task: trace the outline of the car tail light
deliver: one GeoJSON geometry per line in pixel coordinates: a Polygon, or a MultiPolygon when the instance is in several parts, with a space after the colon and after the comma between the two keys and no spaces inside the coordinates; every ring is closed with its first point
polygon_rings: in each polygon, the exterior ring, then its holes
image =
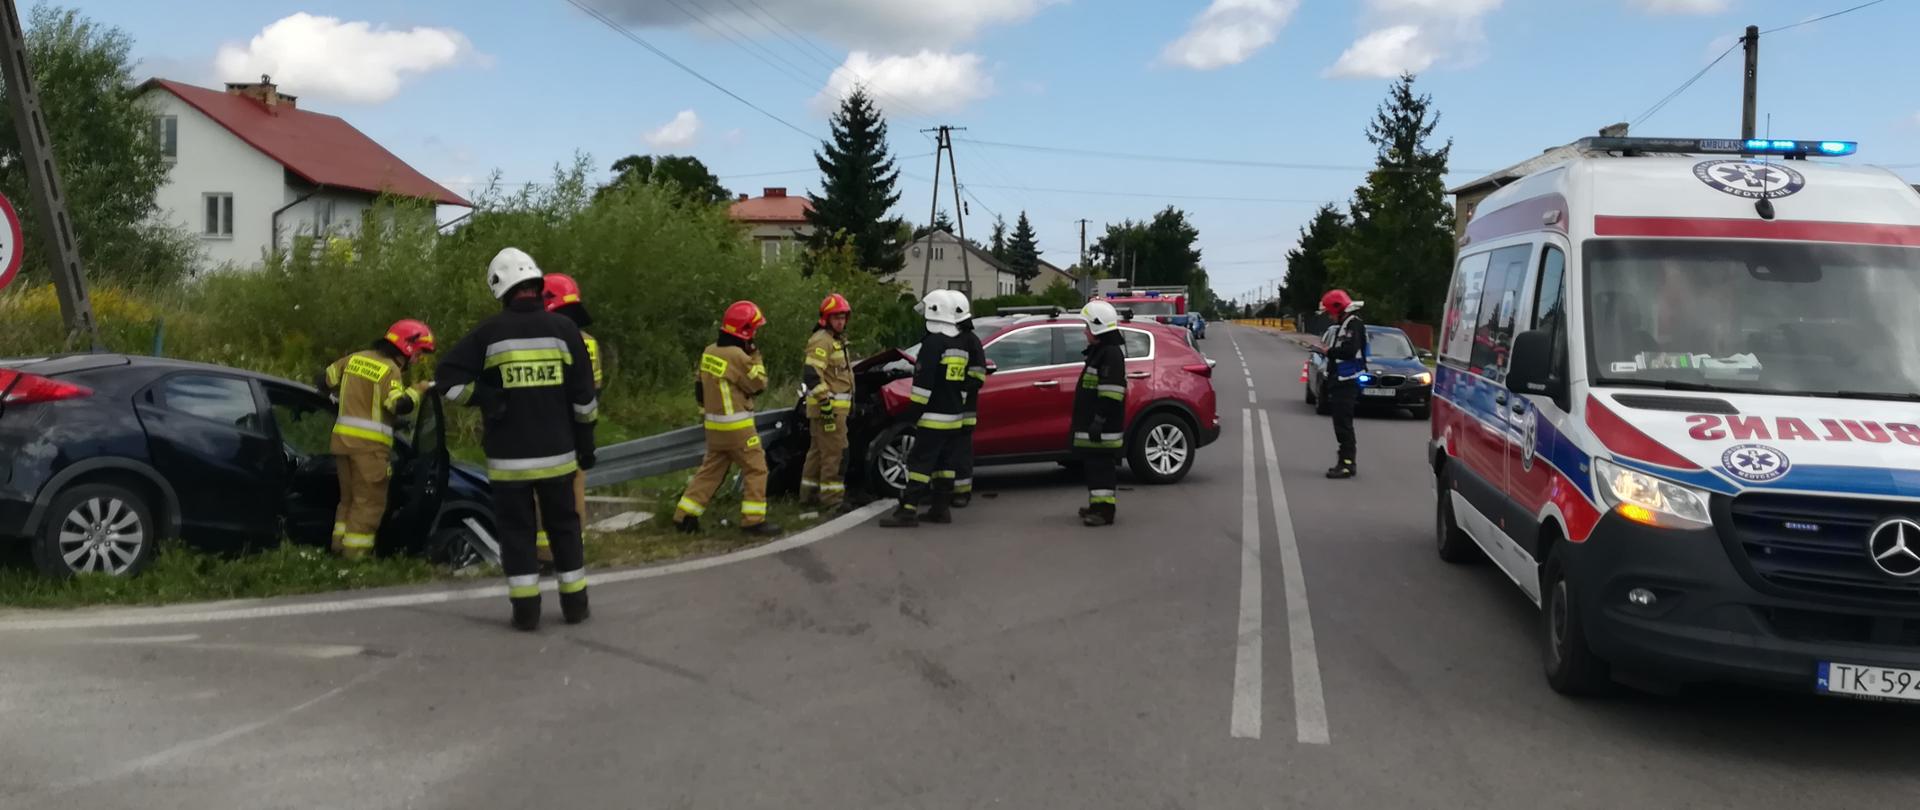
{"type": "Polygon", "coordinates": [[[31,374],[7,370],[0,370],[0,405],[33,404],[89,397],[93,392],[91,388],[31,374]]]}
{"type": "Polygon", "coordinates": [[[1204,377],[1210,378],[1212,374],[1212,365],[1205,363],[1191,363],[1182,366],[1183,370],[1204,377]]]}

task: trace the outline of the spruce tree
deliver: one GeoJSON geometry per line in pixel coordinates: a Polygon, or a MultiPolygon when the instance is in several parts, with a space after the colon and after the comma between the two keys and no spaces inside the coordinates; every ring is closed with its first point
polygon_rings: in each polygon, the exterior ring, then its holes
{"type": "Polygon", "coordinates": [[[1022,211],[1017,219],[1014,231],[1006,243],[1005,256],[1004,260],[1019,282],[1021,289],[1028,289],[1032,281],[1038,276],[1040,259],[1037,244],[1037,237],[1025,211],[1022,211]]]}
{"type": "Polygon", "coordinates": [[[814,156],[823,176],[823,193],[815,195],[808,220],[815,230],[811,243],[815,250],[831,248],[838,234],[851,241],[861,268],[879,275],[890,275],[904,268],[905,246],[899,239],[905,223],[888,215],[901,196],[895,189],[900,174],[888,150],[886,121],[863,88],[848,94],[830,121],[831,137],[814,156]]]}
{"type": "Polygon", "coordinates": [[[1282,304],[1290,311],[1296,313],[1311,313],[1317,311],[1320,298],[1331,287],[1328,263],[1330,255],[1350,229],[1347,217],[1332,204],[1321,206],[1307,226],[1303,227],[1297,246],[1286,254],[1285,285],[1280,296],[1282,304]]]}
{"type": "Polygon", "coordinates": [[[1382,322],[1402,318],[1427,323],[1439,321],[1451,273],[1454,248],[1453,213],[1443,180],[1451,148],[1450,139],[1436,149],[1428,145],[1439,120],[1430,96],[1415,93],[1413,74],[1401,74],[1365,134],[1377,150],[1376,165],[1350,205],[1352,226],[1328,259],[1333,283],[1347,287],[1355,299],[1365,300],[1374,319],[1382,322]]]}

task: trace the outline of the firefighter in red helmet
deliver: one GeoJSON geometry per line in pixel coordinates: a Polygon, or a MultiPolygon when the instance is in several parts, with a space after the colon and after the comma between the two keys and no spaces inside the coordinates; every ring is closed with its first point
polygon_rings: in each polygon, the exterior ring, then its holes
{"type": "Polygon", "coordinates": [[[1357,313],[1364,302],[1354,301],[1346,291],[1335,289],[1324,294],[1321,302],[1322,310],[1338,325],[1332,341],[1326,349],[1327,367],[1324,391],[1332,416],[1338,451],[1337,463],[1326,472],[1326,478],[1349,479],[1356,476],[1357,444],[1353,420],[1359,397],[1366,378],[1368,350],[1366,325],[1357,313]]]}
{"type": "MultiPolygon", "coordinates": [[[[543,297],[546,311],[564,315],[577,326],[591,362],[593,385],[597,395],[604,389],[604,376],[603,350],[600,343],[585,330],[592,322],[578,284],[571,276],[557,273],[548,273],[543,276],[543,297]]],[[[550,539],[543,523],[536,535],[537,558],[544,573],[552,569],[553,559],[550,539]]],[[[576,511],[583,523],[586,517],[586,474],[581,474],[574,477],[574,496],[576,511]]]]}
{"type": "Polygon", "coordinates": [[[408,319],[396,322],[367,349],[346,356],[327,366],[319,375],[318,386],[338,399],[338,411],[329,449],[336,461],[340,492],[332,538],[332,550],[350,559],[371,555],[386,508],[395,417],[407,415],[417,408],[426,383],[407,388],[404,382],[405,369],[417,356],[434,351],[434,335],[424,322],[408,319]]]}
{"type": "Polygon", "coordinates": [[[848,444],[847,429],[852,407],[855,381],[845,339],[851,309],[846,297],[832,292],[820,304],[818,322],[804,349],[803,385],[807,388],[807,408],[811,438],[802,474],[801,493],[803,503],[815,502],[829,510],[840,506],[845,496],[843,468],[848,444]]]}
{"type": "Polygon", "coordinates": [[[759,307],[751,301],[737,301],[726,310],[717,340],[703,351],[697,370],[694,394],[704,413],[706,452],[702,463],[679,502],[673,519],[682,532],[699,532],[699,520],[732,466],[740,467],[743,479],[741,528],[750,535],[778,535],[780,528],[767,522],[767,465],[755,423],[754,400],[769,385],[763,359],[753,342],[758,330],[767,323],[759,307]]]}

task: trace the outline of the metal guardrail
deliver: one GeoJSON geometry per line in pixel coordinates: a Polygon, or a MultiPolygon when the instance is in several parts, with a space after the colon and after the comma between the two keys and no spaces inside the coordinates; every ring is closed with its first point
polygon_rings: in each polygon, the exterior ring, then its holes
{"type": "MultiPolygon", "coordinates": [[[[599,487],[691,468],[699,465],[705,453],[705,429],[700,424],[634,440],[601,447],[596,450],[596,466],[587,473],[587,486],[599,487]]],[[[794,418],[791,408],[756,414],[755,425],[763,444],[769,444],[783,433],[794,418]]]]}

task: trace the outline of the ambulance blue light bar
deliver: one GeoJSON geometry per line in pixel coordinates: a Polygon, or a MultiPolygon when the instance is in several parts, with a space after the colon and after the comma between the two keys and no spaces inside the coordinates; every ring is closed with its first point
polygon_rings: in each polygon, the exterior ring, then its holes
{"type": "Polygon", "coordinates": [[[1589,150],[1627,153],[1764,155],[1794,157],[1840,157],[1856,154],[1858,142],[1835,140],[1757,139],[1690,139],[1623,137],[1590,137],[1579,142],[1579,146],[1589,150]]]}

